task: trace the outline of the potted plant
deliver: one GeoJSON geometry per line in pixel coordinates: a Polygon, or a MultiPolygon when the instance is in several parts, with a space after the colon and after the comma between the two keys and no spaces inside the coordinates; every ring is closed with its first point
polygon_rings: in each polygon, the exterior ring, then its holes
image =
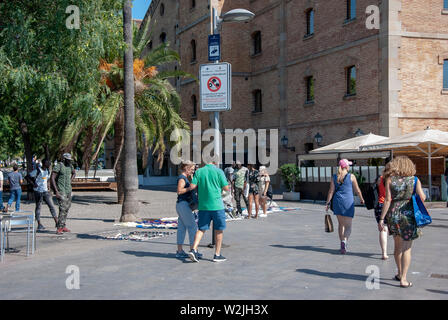
{"type": "Polygon", "coordinates": [[[300,201],[300,192],[295,192],[295,187],[296,183],[300,178],[300,168],[295,164],[284,164],[279,168],[281,175],[282,180],[286,187],[287,187],[288,191],[283,193],[283,200],[300,201]]]}
{"type": "MultiPolygon", "coordinates": [[[[358,185],[361,191],[363,190],[362,186],[365,182],[365,177],[360,174],[361,173],[356,172],[352,172],[352,173],[356,178],[358,185]]],[[[355,206],[357,206],[361,205],[361,202],[359,197],[357,196],[359,195],[354,194],[354,202],[355,206]]]]}

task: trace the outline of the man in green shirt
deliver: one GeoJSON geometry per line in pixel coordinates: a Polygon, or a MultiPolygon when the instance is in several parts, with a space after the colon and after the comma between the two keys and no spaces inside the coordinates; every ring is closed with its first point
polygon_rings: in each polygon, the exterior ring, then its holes
{"type": "Polygon", "coordinates": [[[59,214],[57,226],[57,234],[63,234],[63,232],[71,232],[66,226],[66,219],[71,205],[72,195],[72,181],[74,178],[76,173],[72,164],[72,157],[68,152],[62,155],[64,160],[62,163],[60,162],[54,167],[52,172],[51,179],[52,186],[55,191],[55,195],[58,200],[59,210],[59,214]]]}
{"type": "Polygon", "coordinates": [[[221,195],[223,191],[229,191],[228,183],[223,171],[219,169],[213,164],[209,164],[196,171],[189,189],[194,190],[197,186],[198,190],[199,209],[198,216],[198,228],[192,250],[188,253],[193,262],[199,262],[197,248],[206,230],[210,229],[210,222],[213,221],[216,240],[215,253],[213,261],[218,262],[224,261],[227,259],[221,255],[221,251],[223,236],[223,231],[226,226],[224,206],[221,195]]]}

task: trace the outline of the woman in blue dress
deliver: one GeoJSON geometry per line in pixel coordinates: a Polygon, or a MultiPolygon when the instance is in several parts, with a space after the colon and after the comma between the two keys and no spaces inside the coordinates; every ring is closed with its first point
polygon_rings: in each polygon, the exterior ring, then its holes
{"type": "Polygon", "coordinates": [[[364,204],[364,200],[355,176],[349,173],[351,162],[346,159],[342,159],[339,161],[338,174],[334,175],[330,184],[330,187],[327,199],[326,212],[330,208],[332,197],[333,201],[332,210],[336,216],[338,221],[338,227],[339,237],[341,242],[340,249],[341,254],[345,254],[347,249],[347,242],[351,232],[352,224],[352,220],[354,216],[354,202],[353,191],[354,189],[361,201],[361,204],[364,204]]]}

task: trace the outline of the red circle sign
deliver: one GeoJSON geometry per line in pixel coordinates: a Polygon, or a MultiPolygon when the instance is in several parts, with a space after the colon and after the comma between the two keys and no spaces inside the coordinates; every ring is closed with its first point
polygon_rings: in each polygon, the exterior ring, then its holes
{"type": "Polygon", "coordinates": [[[207,82],[207,86],[209,90],[213,92],[217,92],[221,87],[221,80],[217,77],[211,77],[207,82]]]}

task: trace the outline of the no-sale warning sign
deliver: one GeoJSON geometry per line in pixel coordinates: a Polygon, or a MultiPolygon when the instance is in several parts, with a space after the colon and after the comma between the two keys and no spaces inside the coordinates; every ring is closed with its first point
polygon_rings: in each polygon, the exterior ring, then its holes
{"type": "Polygon", "coordinates": [[[207,85],[208,83],[208,89],[213,92],[217,92],[221,87],[221,80],[217,77],[212,77],[208,80],[207,85]]]}
{"type": "Polygon", "coordinates": [[[231,65],[228,63],[216,63],[214,64],[205,64],[200,66],[200,111],[226,111],[231,109],[231,65]]]}

